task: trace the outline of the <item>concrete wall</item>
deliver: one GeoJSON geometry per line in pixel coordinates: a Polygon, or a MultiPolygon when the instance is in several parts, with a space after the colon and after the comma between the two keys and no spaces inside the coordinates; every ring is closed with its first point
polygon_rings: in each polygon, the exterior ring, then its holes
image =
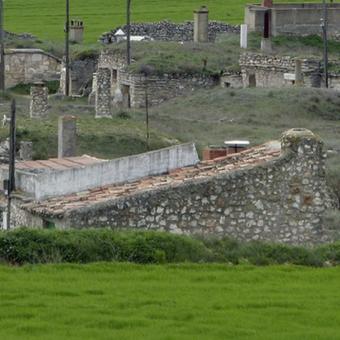
{"type": "Polygon", "coordinates": [[[74,227],[78,228],[95,227],[127,228],[168,231],[179,234],[192,234],[226,236],[244,241],[257,240],[295,244],[315,244],[332,241],[333,237],[332,231],[328,230],[324,224],[324,214],[330,207],[336,207],[336,202],[332,197],[326,184],[325,173],[325,157],[322,141],[308,130],[296,129],[285,133],[281,138],[282,152],[281,156],[267,163],[200,179],[193,179],[180,184],[166,186],[92,205],[78,210],[74,209],[57,218],[50,216],[57,227],[74,227]]]}
{"type": "MultiPolygon", "coordinates": [[[[285,34],[310,35],[311,34],[321,34],[320,20],[323,16],[323,11],[322,4],[303,3],[299,4],[290,3],[284,4],[275,4],[270,8],[271,16],[271,31],[274,36],[285,34]]],[[[245,23],[249,25],[249,31],[263,32],[264,17],[263,13],[266,8],[259,5],[247,5],[245,11],[245,23]]],[[[333,3],[328,5],[329,27],[329,35],[336,35],[340,33],[340,3],[333,3]]]]}
{"type": "Polygon", "coordinates": [[[21,83],[33,83],[39,81],[59,80],[59,77],[61,62],[58,58],[39,49],[11,49],[6,51],[5,61],[6,75],[6,87],[9,88],[21,83]]]}
{"type": "Polygon", "coordinates": [[[133,156],[125,157],[99,163],[81,168],[75,168],[62,171],[50,171],[39,173],[32,173],[21,171],[16,172],[17,189],[34,196],[35,200],[40,200],[49,197],[61,196],[111,184],[120,183],[139,179],[143,177],[165,173],[171,170],[195,164],[199,161],[196,149],[194,144],[189,143],[133,156]]]}

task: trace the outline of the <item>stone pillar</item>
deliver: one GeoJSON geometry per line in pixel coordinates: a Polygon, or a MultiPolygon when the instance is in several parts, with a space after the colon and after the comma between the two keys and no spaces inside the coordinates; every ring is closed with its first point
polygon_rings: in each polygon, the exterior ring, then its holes
{"type": "Polygon", "coordinates": [[[194,42],[197,43],[205,43],[209,41],[208,37],[209,21],[208,17],[209,13],[208,8],[204,6],[203,6],[198,10],[194,11],[194,42]]]}
{"type": "Polygon", "coordinates": [[[243,24],[241,25],[240,40],[240,47],[244,49],[247,49],[248,37],[248,26],[247,24],[243,24]]]}
{"type": "Polygon", "coordinates": [[[298,59],[296,60],[295,61],[295,85],[298,86],[302,86],[303,84],[302,66],[302,61],[298,59]]]}
{"type": "Polygon", "coordinates": [[[112,117],[112,113],[111,110],[112,106],[111,95],[111,70],[108,68],[99,68],[97,71],[97,87],[95,104],[96,118],[108,117],[112,117]]]}
{"type": "Polygon", "coordinates": [[[88,99],[88,104],[91,105],[95,105],[95,101],[97,88],[97,73],[93,73],[92,87],[92,91],[89,96],[88,99]]]}
{"type": "Polygon", "coordinates": [[[24,161],[27,161],[32,160],[33,149],[33,145],[32,142],[25,141],[21,141],[20,144],[19,154],[19,158],[24,161]]]}
{"type": "Polygon", "coordinates": [[[30,93],[31,97],[30,108],[30,117],[33,118],[43,118],[47,117],[48,113],[48,88],[43,84],[45,83],[35,83],[32,87],[31,85],[30,93]]]}
{"type": "Polygon", "coordinates": [[[71,20],[70,25],[70,40],[71,42],[82,43],[83,41],[84,28],[83,21],[77,20],[71,20]]]}
{"type": "Polygon", "coordinates": [[[58,125],[58,158],[71,157],[76,156],[76,117],[72,116],[64,116],[59,118],[58,125]]]}

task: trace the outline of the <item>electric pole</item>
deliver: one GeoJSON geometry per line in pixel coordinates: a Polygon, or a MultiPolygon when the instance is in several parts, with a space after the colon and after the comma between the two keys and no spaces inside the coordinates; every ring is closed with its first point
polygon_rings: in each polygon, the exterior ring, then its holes
{"type": "Polygon", "coordinates": [[[5,60],[4,41],[4,7],[3,0],[0,0],[0,90],[3,94],[5,90],[5,60]]]}
{"type": "Polygon", "coordinates": [[[69,19],[70,13],[69,0],[66,0],[66,14],[65,33],[65,96],[69,97],[70,91],[70,82],[69,84],[70,76],[70,71],[69,44],[69,19]]]}
{"type": "Polygon", "coordinates": [[[325,87],[328,88],[329,86],[328,64],[328,39],[327,35],[328,27],[328,7],[326,1],[327,0],[323,0],[323,17],[321,20],[321,25],[323,33],[323,57],[324,69],[325,87]]]}
{"type": "Polygon", "coordinates": [[[127,0],[127,39],[127,49],[126,53],[127,57],[127,64],[130,65],[131,63],[131,0],[127,0]]]}

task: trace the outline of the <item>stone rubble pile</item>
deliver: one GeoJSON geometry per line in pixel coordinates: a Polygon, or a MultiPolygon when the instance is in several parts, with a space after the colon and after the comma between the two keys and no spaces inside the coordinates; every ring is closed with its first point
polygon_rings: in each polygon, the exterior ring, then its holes
{"type": "MultiPolygon", "coordinates": [[[[148,36],[156,40],[167,41],[193,41],[194,23],[190,21],[178,24],[167,21],[162,21],[155,23],[137,23],[131,24],[131,35],[136,36],[148,36]]],[[[220,22],[210,21],[209,24],[209,41],[214,41],[217,35],[223,33],[231,33],[240,34],[240,26],[236,25],[236,26],[220,22]]],[[[116,42],[115,33],[120,29],[126,32],[126,26],[122,26],[105,33],[99,38],[99,43],[108,44],[116,42]]]]}

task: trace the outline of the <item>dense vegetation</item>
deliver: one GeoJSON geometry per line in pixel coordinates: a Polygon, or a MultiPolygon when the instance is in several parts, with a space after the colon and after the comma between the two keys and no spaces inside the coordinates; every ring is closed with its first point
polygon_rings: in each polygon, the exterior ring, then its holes
{"type": "Polygon", "coordinates": [[[50,339],[122,339],[126,340],[145,339],[155,340],[164,339],[262,339],[338,339],[340,334],[339,291],[340,272],[338,268],[319,269],[289,266],[265,267],[214,265],[183,265],[147,266],[127,264],[103,264],[86,265],[61,265],[12,267],[0,266],[0,339],[50,339]]]}
{"type": "MultiPolygon", "coordinates": [[[[224,21],[230,23],[242,23],[244,15],[244,5],[250,1],[244,0],[205,0],[203,3],[199,0],[187,0],[179,2],[176,0],[145,0],[141,1],[132,1],[132,20],[136,22],[152,22],[167,19],[174,21],[180,22],[193,19],[193,10],[205,4],[209,7],[211,19],[224,21]]],[[[45,40],[62,40],[65,14],[65,0],[48,1],[44,0],[13,0],[9,1],[4,1],[5,7],[5,29],[15,32],[30,32],[45,40]]],[[[96,42],[99,36],[103,33],[125,22],[125,16],[126,0],[70,0],[71,10],[71,17],[84,20],[86,27],[85,36],[87,42],[92,43],[96,42]]],[[[298,2],[300,0],[283,0],[282,2],[298,2]]],[[[311,2],[318,2],[315,0],[311,0],[311,2]]]]}
{"type": "Polygon", "coordinates": [[[145,232],[117,232],[109,230],[72,230],[68,231],[46,230],[36,230],[22,229],[16,231],[0,233],[0,261],[13,264],[42,263],[85,263],[101,261],[107,261],[130,262],[146,264],[159,263],[177,263],[182,262],[205,263],[214,262],[238,264],[243,263],[249,263],[258,265],[281,264],[295,264],[312,266],[335,265],[340,264],[340,243],[312,248],[294,247],[283,245],[268,244],[259,242],[241,243],[226,238],[222,239],[211,238],[203,239],[172,235],[167,233],[145,232]]]}

